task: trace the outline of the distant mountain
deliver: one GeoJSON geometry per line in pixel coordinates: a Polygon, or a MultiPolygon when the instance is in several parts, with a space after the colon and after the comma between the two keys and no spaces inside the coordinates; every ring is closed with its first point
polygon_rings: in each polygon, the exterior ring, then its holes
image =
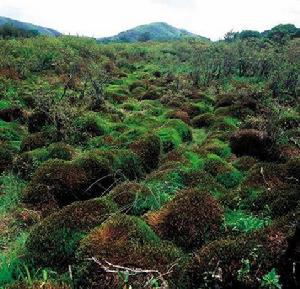
{"type": "Polygon", "coordinates": [[[61,35],[61,33],[53,29],[47,28],[40,26],[35,25],[30,23],[23,22],[5,17],[0,16],[0,27],[6,24],[8,24],[20,29],[22,29],[28,31],[37,31],[37,33],[41,35],[52,36],[57,36],[61,35]]]}
{"type": "Polygon", "coordinates": [[[206,40],[210,40],[208,38],[194,34],[183,29],[179,29],[172,26],[166,23],[162,22],[157,22],[149,24],[138,26],[134,28],[120,33],[116,35],[111,37],[107,37],[98,39],[98,41],[106,43],[113,42],[143,42],[150,41],[171,40],[176,40],[186,38],[194,38],[206,40]]]}

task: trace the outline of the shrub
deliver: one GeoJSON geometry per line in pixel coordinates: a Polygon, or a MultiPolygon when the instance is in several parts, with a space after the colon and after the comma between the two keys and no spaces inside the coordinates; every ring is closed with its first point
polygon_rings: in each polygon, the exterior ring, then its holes
{"type": "MultiPolygon", "coordinates": [[[[82,242],[77,254],[77,258],[79,266],[76,273],[77,285],[88,289],[92,285],[98,288],[117,288],[125,285],[120,274],[113,274],[107,273],[93,261],[86,259],[94,256],[98,261],[102,263],[106,261],[119,266],[125,266],[133,268],[152,269],[162,272],[166,272],[169,265],[176,261],[180,262],[183,255],[174,245],[160,241],[156,234],[139,218],[122,215],[117,215],[110,218],[86,237],[82,242]]],[[[143,288],[147,280],[147,276],[138,275],[129,277],[127,284],[137,288],[143,288]]],[[[171,288],[175,288],[176,280],[178,280],[180,273],[176,265],[173,273],[166,277],[170,283],[171,288]]]]}
{"type": "Polygon", "coordinates": [[[25,139],[24,137],[20,145],[20,148],[21,152],[32,151],[32,150],[46,146],[47,142],[47,139],[46,139],[44,134],[42,133],[37,133],[26,136],[25,139]]]}
{"type": "Polygon", "coordinates": [[[222,223],[222,209],[216,200],[207,192],[194,189],[179,191],[174,199],[161,208],[159,211],[151,213],[147,216],[147,221],[150,225],[158,234],[161,238],[169,240],[182,247],[189,249],[197,248],[216,236],[222,223]]]}
{"type": "Polygon", "coordinates": [[[130,145],[130,147],[140,158],[142,161],[144,169],[145,167],[146,172],[149,172],[156,168],[157,168],[159,162],[161,151],[161,145],[162,147],[161,141],[159,137],[151,134],[151,135],[146,136],[141,140],[135,142],[130,145]]]}
{"type": "Polygon", "coordinates": [[[43,267],[49,267],[62,272],[73,262],[74,255],[80,241],[90,230],[99,225],[108,218],[110,214],[114,213],[116,209],[116,205],[110,201],[103,199],[94,199],[82,202],[76,202],[52,214],[44,219],[37,225],[33,229],[30,233],[25,245],[27,257],[33,263],[36,268],[43,267]]]}

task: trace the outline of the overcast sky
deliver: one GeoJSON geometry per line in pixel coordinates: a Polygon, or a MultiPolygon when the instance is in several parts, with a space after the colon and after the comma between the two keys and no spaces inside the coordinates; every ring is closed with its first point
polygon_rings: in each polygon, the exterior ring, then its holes
{"type": "Polygon", "coordinates": [[[0,0],[0,15],[56,29],[61,32],[75,34],[98,37],[109,36],[141,24],[160,21],[166,22],[179,28],[183,28],[195,33],[217,40],[223,37],[225,33],[232,29],[236,31],[247,29],[263,31],[281,23],[292,23],[300,28],[300,0],[0,0]]]}

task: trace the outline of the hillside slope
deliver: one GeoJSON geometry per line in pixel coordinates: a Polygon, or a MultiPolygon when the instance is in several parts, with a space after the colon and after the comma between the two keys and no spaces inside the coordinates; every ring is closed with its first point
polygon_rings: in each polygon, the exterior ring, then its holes
{"type": "Polygon", "coordinates": [[[6,24],[10,24],[14,26],[15,27],[29,31],[37,31],[39,34],[49,36],[57,36],[61,35],[61,33],[53,29],[40,26],[29,23],[24,22],[20,21],[5,17],[0,16],[0,26],[2,26],[6,24]]]}
{"type": "Polygon", "coordinates": [[[197,38],[199,39],[208,40],[208,38],[194,34],[183,29],[179,29],[168,24],[163,22],[155,22],[150,24],[142,25],[138,26],[129,30],[121,32],[115,36],[102,38],[98,39],[99,41],[104,42],[138,42],[166,40],[177,40],[185,38],[197,38]]]}

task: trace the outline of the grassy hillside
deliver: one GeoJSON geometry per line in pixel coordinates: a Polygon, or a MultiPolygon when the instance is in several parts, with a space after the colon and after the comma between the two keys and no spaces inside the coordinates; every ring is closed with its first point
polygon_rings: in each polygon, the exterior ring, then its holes
{"type": "Polygon", "coordinates": [[[39,34],[41,35],[52,36],[59,36],[61,33],[53,29],[39,26],[29,23],[19,21],[5,17],[0,16],[0,27],[8,24],[20,29],[22,29],[28,31],[35,31],[39,34]]]}
{"type": "Polygon", "coordinates": [[[138,26],[132,29],[122,32],[115,36],[103,38],[98,39],[98,41],[103,42],[142,42],[151,41],[174,40],[178,40],[186,38],[195,38],[204,40],[208,40],[207,38],[191,33],[185,30],[176,28],[166,23],[162,22],[156,22],[150,24],[138,26]]]}
{"type": "Polygon", "coordinates": [[[0,205],[0,288],[12,289],[129,288],[169,288],[173,289],[228,288],[232,289],[275,288],[297,289],[293,265],[297,260],[299,206],[300,176],[300,79],[300,39],[288,37],[280,42],[265,37],[228,40],[214,43],[195,39],[165,42],[102,44],[88,38],[61,36],[0,40],[0,205]]]}

